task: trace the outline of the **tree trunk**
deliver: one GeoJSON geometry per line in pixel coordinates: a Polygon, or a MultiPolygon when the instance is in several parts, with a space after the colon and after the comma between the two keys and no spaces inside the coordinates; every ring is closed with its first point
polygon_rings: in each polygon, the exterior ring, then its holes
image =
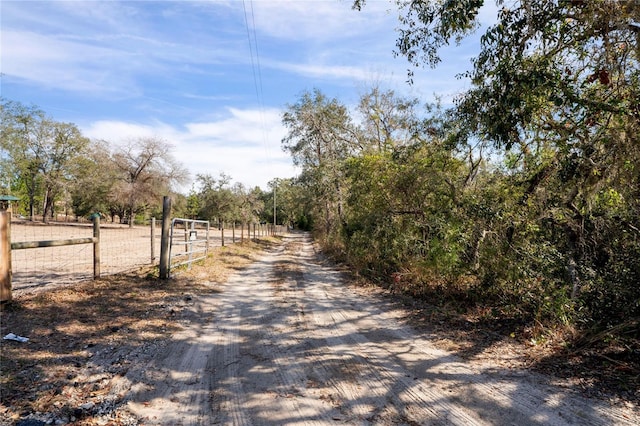
{"type": "Polygon", "coordinates": [[[42,219],[43,223],[47,223],[48,222],[48,218],[49,202],[48,203],[49,195],[49,189],[45,190],[43,205],[43,215],[42,219]]]}
{"type": "Polygon", "coordinates": [[[129,228],[131,228],[133,227],[134,215],[134,209],[133,205],[130,206],[129,217],[129,228]]]}

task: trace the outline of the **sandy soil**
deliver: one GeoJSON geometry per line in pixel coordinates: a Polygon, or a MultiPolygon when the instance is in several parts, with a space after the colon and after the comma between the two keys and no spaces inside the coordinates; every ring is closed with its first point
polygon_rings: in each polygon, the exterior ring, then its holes
{"type": "Polygon", "coordinates": [[[551,386],[543,376],[500,368],[485,362],[466,362],[434,346],[424,337],[399,321],[402,314],[381,299],[344,286],[340,274],[320,261],[307,237],[301,234],[288,237],[283,247],[232,278],[220,294],[203,297],[195,306],[200,320],[178,335],[160,358],[127,375],[137,391],[128,402],[128,409],[147,424],[299,425],[306,424],[403,425],[452,424],[468,425],[501,424],[553,425],[578,424],[640,424],[639,412],[612,407],[601,401],[583,398],[566,389],[551,386]]]}
{"type": "MultiPolygon", "coordinates": [[[[26,302],[9,315],[11,330],[34,339],[26,344],[2,342],[4,355],[16,362],[11,384],[17,395],[1,397],[8,406],[0,406],[0,424],[151,425],[449,425],[630,425],[640,424],[640,410],[633,404],[611,404],[604,399],[584,397],[569,386],[557,386],[557,379],[517,368],[517,363],[488,356],[463,359],[435,344],[429,332],[412,326],[402,305],[369,289],[347,285],[343,275],[317,254],[307,234],[288,234],[281,243],[219,284],[207,273],[165,285],[131,282],[111,307],[95,303],[106,299],[87,287],[82,293],[63,291],[76,313],[62,323],[52,320],[37,327],[12,320],[30,308],[26,302]],[[37,368],[37,362],[49,358],[52,368],[37,368]],[[99,318],[113,316],[112,322],[93,322],[95,313],[99,318]],[[46,337],[60,345],[46,344],[46,337]]],[[[40,303],[37,314],[54,316],[60,310],[67,310],[58,302],[43,313],[40,303]]]]}

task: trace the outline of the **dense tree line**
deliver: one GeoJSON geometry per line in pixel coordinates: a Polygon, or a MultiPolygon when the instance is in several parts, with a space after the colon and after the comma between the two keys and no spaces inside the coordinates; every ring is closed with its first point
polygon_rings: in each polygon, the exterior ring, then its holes
{"type": "MultiPolygon", "coordinates": [[[[322,244],[371,278],[423,297],[473,306],[492,306],[495,313],[546,324],[615,325],[640,316],[640,54],[639,36],[640,8],[636,1],[586,1],[496,2],[501,6],[496,22],[482,37],[482,47],[468,74],[472,88],[458,97],[453,108],[444,109],[436,105],[421,106],[418,100],[400,97],[376,87],[363,97],[358,108],[350,111],[340,100],[327,98],[320,90],[304,93],[282,116],[289,133],[282,142],[302,171],[296,184],[306,192],[306,213],[322,244]]],[[[481,0],[467,0],[456,2],[398,2],[402,21],[396,51],[415,65],[437,65],[439,48],[474,31],[481,0]]]]}
{"type": "Polygon", "coordinates": [[[301,192],[291,179],[276,179],[270,182],[270,190],[263,191],[260,187],[248,188],[240,183],[234,183],[229,175],[222,173],[216,178],[209,174],[197,174],[193,188],[186,197],[175,190],[177,186],[185,183],[188,178],[188,171],[172,157],[169,143],[158,137],[143,137],[115,145],[103,140],[90,140],[83,136],[75,124],[57,122],[35,106],[26,106],[18,102],[2,99],[0,103],[0,193],[20,196],[22,201],[17,206],[18,211],[33,220],[37,217],[46,222],[62,214],[68,219],[88,218],[96,212],[111,220],[132,225],[136,219],[161,218],[162,197],[169,194],[174,199],[172,216],[208,220],[218,226],[234,224],[275,223],[306,228],[301,192]]]}
{"type": "Polygon", "coordinates": [[[248,188],[240,182],[233,183],[231,177],[221,172],[217,179],[209,174],[197,174],[195,185],[187,198],[187,215],[191,218],[208,220],[218,226],[243,226],[256,223],[282,225],[304,229],[309,229],[305,217],[305,203],[304,192],[295,179],[275,179],[268,183],[271,190],[264,190],[259,187],[248,188]]]}
{"type": "Polygon", "coordinates": [[[2,99],[0,106],[0,169],[3,177],[0,187],[1,192],[19,196],[25,202],[16,207],[33,220],[38,215],[45,223],[60,214],[76,218],[87,217],[94,213],[99,213],[121,222],[127,222],[132,225],[136,216],[147,217],[157,212],[161,205],[162,195],[175,194],[173,187],[185,181],[188,176],[187,171],[171,156],[168,143],[158,138],[138,138],[124,145],[112,146],[107,141],[92,141],[82,135],[77,126],[71,123],[57,122],[36,107],[2,99]]]}

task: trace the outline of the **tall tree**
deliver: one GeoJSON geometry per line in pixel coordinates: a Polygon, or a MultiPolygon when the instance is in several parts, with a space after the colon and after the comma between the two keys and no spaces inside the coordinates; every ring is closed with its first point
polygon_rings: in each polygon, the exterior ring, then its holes
{"type": "Polygon", "coordinates": [[[34,107],[27,107],[19,103],[8,101],[2,101],[1,145],[6,157],[12,165],[10,172],[25,190],[29,203],[30,217],[34,217],[37,199],[42,201],[43,220],[46,221],[53,212],[56,199],[66,188],[75,170],[74,165],[83,154],[88,142],[74,124],[57,122],[46,116],[44,112],[34,107]]]}
{"type": "Polygon", "coordinates": [[[74,178],[69,188],[73,210],[76,216],[88,216],[97,212],[111,215],[112,221],[115,214],[123,214],[122,211],[114,211],[110,198],[112,189],[118,180],[120,171],[115,167],[115,163],[111,159],[111,152],[106,141],[95,140],[89,144],[86,155],[76,160],[74,178]]]}
{"type": "Polygon", "coordinates": [[[126,217],[129,221],[129,225],[133,227],[133,221],[136,213],[143,211],[151,204],[157,202],[163,193],[168,193],[174,185],[184,182],[188,176],[186,169],[175,160],[170,151],[170,144],[162,139],[154,137],[146,137],[135,140],[120,148],[113,154],[112,160],[119,171],[119,180],[112,190],[112,202],[126,206],[126,217]]]}
{"type": "MultiPolygon", "coordinates": [[[[519,181],[519,205],[527,207],[519,222],[539,229],[533,236],[538,246],[552,245],[557,251],[555,266],[549,266],[547,277],[555,277],[574,299],[584,290],[598,296],[606,292],[612,297],[637,298],[640,292],[639,286],[620,285],[613,292],[609,283],[599,281],[592,271],[597,270],[604,275],[622,261],[612,243],[622,241],[626,251],[638,253],[640,247],[626,236],[634,233],[640,224],[636,203],[640,181],[636,164],[640,164],[640,55],[638,32],[630,23],[640,21],[640,5],[633,1],[609,1],[567,2],[521,2],[500,11],[498,25],[491,27],[483,37],[482,49],[470,74],[475,87],[460,101],[459,109],[479,131],[509,153],[511,169],[519,181]],[[615,226],[615,216],[626,218],[615,226]]],[[[636,269],[640,264],[624,259],[625,263],[636,269]]],[[[611,282],[621,283],[621,275],[611,282]]]]}
{"type": "Polygon", "coordinates": [[[258,187],[251,189],[246,188],[242,183],[235,183],[232,187],[232,191],[235,197],[236,201],[235,207],[233,213],[234,221],[239,220],[242,224],[243,228],[249,224],[254,223],[259,220],[260,214],[264,208],[263,195],[261,189],[258,187]]]}
{"type": "MultiPolygon", "coordinates": [[[[505,159],[503,176],[493,188],[485,187],[487,197],[502,205],[484,205],[495,212],[491,241],[485,239],[487,267],[497,257],[505,260],[501,268],[489,267],[485,269],[487,281],[528,283],[527,288],[542,289],[540,303],[552,292],[556,307],[573,306],[582,291],[585,295],[584,303],[596,312],[609,309],[602,317],[637,315],[639,306],[622,300],[637,300],[640,295],[637,279],[640,263],[630,260],[640,258],[638,202],[640,147],[640,45],[640,6],[637,1],[506,1],[498,0],[497,22],[482,35],[480,51],[467,75],[473,83],[472,89],[458,99],[455,110],[465,129],[455,141],[473,138],[491,141],[498,155],[505,159]],[[569,293],[571,302],[563,303],[569,293]],[[502,194],[490,193],[499,188],[502,194]]],[[[477,17],[483,0],[439,1],[434,0],[418,1],[396,0],[400,13],[400,27],[396,48],[413,65],[438,65],[440,47],[464,38],[477,28],[477,17]]],[[[365,1],[356,0],[353,7],[361,8],[365,1]]]]}
{"type": "Polygon", "coordinates": [[[199,207],[198,216],[203,219],[216,221],[218,224],[222,224],[222,222],[232,220],[232,216],[236,202],[234,195],[231,188],[231,177],[221,172],[218,179],[208,174],[198,174],[196,178],[199,187],[198,196],[200,208],[199,207]]]}
{"type": "Polygon", "coordinates": [[[70,173],[79,171],[74,166],[82,157],[89,142],[89,140],[83,136],[75,125],[70,123],[54,123],[52,126],[51,140],[42,147],[43,156],[40,170],[43,176],[44,188],[43,217],[45,222],[50,213],[53,217],[55,202],[61,193],[68,193],[69,184],[73,179],[70,173]]]}
{"type": "Polygon", "coordinates": [[[295,164],[302,167],[301,179],[313,193],[316,213],[323,223],[322,231],[325,236],[338,230],[343,219],[344,181],[341,166],[343,161],[360,147],[358,134],[346,107],[336,99],[329,99],[317,88],[313,93],[305,92],[296,104],[290,105],[283,115],[282,123],[288,128],[288,133],[282,140],[283,149],[291,154],[295,164]]]}
{"type": "Polygon", "coordinates": [[[264,207],[263,218],[269,223],[274,223],[274,204],[276,211],[276,220],[278,224],[308,229],[309,205],[309,201],[303,188],[296,179],[286,178],[272,179],[268,184],[271,189],[269,192],[264,192],[264,207]]]}
{"type": "Polygon", "coordinates": [[[374,150],[380,152],[391,150],[398,144],[409,144],[418,134],[420,125],[416,108],[419,101],[415,99],[408,99],[397,96],[392,90],[384,90],[376,86],[362,96],[358,108],[361,118],[362,138],[366,143],[365,150],[374,150]]]}
{"type": "Polygon", "coordinates": [[[36,141],[41,139],[41,123],[47,119],[44,112],[34,106],[28,107],[19,103],[2,99],[1,139],[3,156],[7,160],[2,164],[6,165],[6,176],[12,176],[9,186],[19,188],[23,188],[29,203],[29,214],[32,221],[35,215],[36,197],[40,195],[40,188],[42,183],[39,173],[40,164],[39,151],[32,149],[38,146],[36,141]]]}

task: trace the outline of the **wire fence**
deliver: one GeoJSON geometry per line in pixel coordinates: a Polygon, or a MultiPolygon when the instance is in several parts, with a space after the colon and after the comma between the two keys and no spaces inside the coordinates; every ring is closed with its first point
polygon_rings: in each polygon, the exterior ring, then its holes
{"type": "MultiPolygon", "coordinates": [[[[36,291],[41,289],[71,284],[93,278],[93,249],[92,244],[75,245],[11,250],[12,288],[15,294],[36,291]]],[[[155,228],[152,242],[152,224],[132,226],[107,223],[100,224],[100,269],[103,276],[135,270],[145,266],[158,265],[161,237],[161,227],[158,222],[155,228]]],[[[58,222],[45,224],[38,222],[16,220],[11,222],[11,242],[42,241],[92,237],[92,224],[58,222]]],[[[235,242],[239,242],[241,237],[241,229],[224,229],[224,245],[233,244],[235,235],[235,242]]],[[[209,247],[222,246],[222,230],[213,227],[209,233],[209,247]]],[[[242,237],[248,238],[248,230],[243,230],[242,237]]]]}

